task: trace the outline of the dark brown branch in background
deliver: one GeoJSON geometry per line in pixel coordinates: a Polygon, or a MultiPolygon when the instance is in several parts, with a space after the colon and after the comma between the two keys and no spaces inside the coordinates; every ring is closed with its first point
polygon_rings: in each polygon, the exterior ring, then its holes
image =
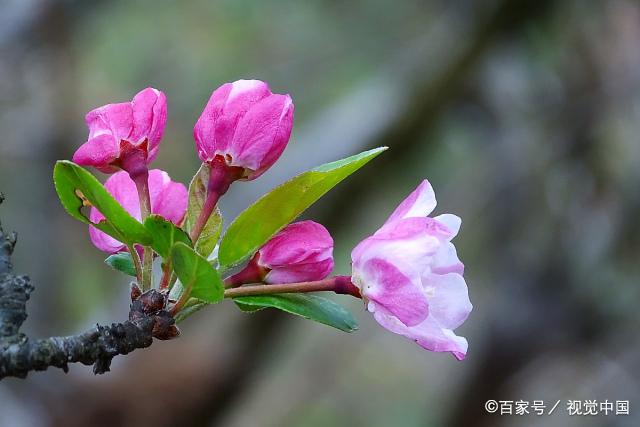
{"type": "MultiPolygon", "coordinates": [[[[94,328],[81,334],[67,337],[53,337],[34,340],[20,333],[20,328],[27,317],[26,304],[34,288],[27,276],[14,275],[12,271],[11,257],[16,241],[15,233],[5,234],[0,223],[0,379],[11,376],[25,378],[29,372],[46,370],[49,366],[60,368],[67,372],[69,363],[79,362],[86,365],[93,365],[94,373],[101,374],[108,371],[113,357],[150,346],[154,338],[167,339],[177,335],[177,329],[173,318],[164,309],[166,302],[165,296],[155,291],[147,292],[132,302],[129,321],[104,326],[98,325],[94,328]]],[[[0,204],[4,198],[0,193],[0,204]]]]}
{"type": "MultiPolygon", "coordinates": [[[[420,135],[426,135],[434,131],[448,107],[463,98],[468,87],[465,82],[479,66],[493,47],[511,39],[526,26],[542,19],[553,8],[554,3],[548,0],[541,1],[529,0],[502,0],[490,6],[480,7],[477,13],[481,15],[465,37],[469,42],[462,43],[460,51],[447,58],[447,65],[439,72],[432,76],[425,78],[423,69],[419,69],[407,84],[413,83],[410,99],[402,106],[398,119],[369,141],[368,148],[389,145],[390,149],[384,154],[384,161],[375,167],[365,168],[352,176],[342,184],[342,194],[353,205],[361,204],[370,193],[365,190],[372,188],[369,184],[374,177],[379,182],[384,182],[380,175],[386,175],[392,178],[397,174],[397,165],[411,163],[417,144],[423,144],[420,135]]],[[[345,216],[355,215],[355,211],[351,212],[340,210],[324,224],[339,229],[341,225],[346,223],[345,216]]],[[[340,206],[343,201],[338,201],[335,205],[340,206]]]]}

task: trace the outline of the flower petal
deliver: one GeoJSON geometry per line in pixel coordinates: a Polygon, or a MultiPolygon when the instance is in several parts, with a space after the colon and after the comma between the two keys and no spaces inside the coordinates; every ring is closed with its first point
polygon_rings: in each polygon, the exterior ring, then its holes
{"type": "Polygon", "coordinates": [[[300,221],[289,225],[284,228],[273,237],[258,251],[257,264],[262,270],[269,271],[265,279],[266,283],[289,283],[299,281],[322,280],[333,270],[333,239],[325,227],[313,221],[300,221]]]}
{"type": "Polygon", "coordinates": [[[95,109],[91,111],[86,115],[85,120],[90,130],[89,138],[92,138],[107,131],[111,133],[117,142],[123,139],[128,140],[133,126],[133,111],[130,102],[109,104],[95,109]]]}
{"type": "Polygon", "coordinates": [[[246,112],[256,102],[272,94],[266,82],[258,80],[245,80],[241,79],[231,83],[231,90],[228,95],[227,102],[225,108],[225,114],[232,115],[237,115],[241,112],[246,112]]]}
{"type": "Polygon", "coordinates": [[[212,160],[216,154],[226,154],[239,121],[255,103],[271,94],[267,84],[257,80],[239,80],[232,83],[227,83],[221,86],[213,92],[194,128],[194,134],[199,156],[203,162],[212,160]]]}
{"type": "Polygon", "coordinates": [[[431,264],[431,272],[435,274],[439,274],[456,273],[462,275],[464,272],[464,264],[459,260],[455,246],[450,242],[444,242],[434,255],[431,264]]]}
{"type": "MultiPolygon", "coordinates": [[[[126,245],[119,241],[104,233],[93,226],[89,225],[89,231],[90,239],[95,246],[102,251],[112,254],[126,250],[126,245]]],[[[99,222],[99,220],[95,222],[99,222]]]]}
{"type": "Polygon", "coordinates": [[[157,148],[163,135],[166,124],[167,116],[167,108],[166,97],[163,92],[153,88],[146,88],[135,95],[131,103],[133,114],[133,127],[130,137],[130,142],[134,144],[140,143],[146,139],[148,140],[149,158],[149,162],[153,160],[157,152],[157,148]]]}
{"type": "Polygon", "coordinates": [[[366,261],[361,267],[354,265],[354,284],[359,287],[363,296],[375,304],[369,304],[370,311],[375,312],[381,310],[396,317],[404,324],[408,326],[416,325],[424,320],[428,314],[428,305],[426,296],[422,288],[420,276],[407,265],[401,270],[397,267],[401,262],[397,261],[392,264],[383,258],[374,258],[366,261]]]}
{"type": "Polygon", "coordinates": [[[290,137],[293,123],[293,104],[289,96],[275,94],[262,99],[254,104],[240,120],[237,125],[229,151],[233,159],[230,165],[239,166],[253,171],[249,179],[256,179],[278,159],[284,150],[290,137]]]}
{"type": "Polygon", "coordinates": [[[450,352],[459,360],[463,360],[466,356],[468,345],[467,340],[463,337],[457,336],[452,330],[441,328],[430,316],[425,320],[416,326],[410,327],[403,324],[397,319],[382,312],[375,312],[374,317],[379,324],[390,331],[404,336],[414,341],[422,347],[428,350],[438,352],[450,352]]]}
{"type": "Polygon", "coordinates": [[[108,173],[111,169],[107,165],[116,159],[119,155],[119,147],[117,142],[113,137],[111,133],[104,133],[90,139],[76,150],[73,156],[73,161],[78,164],[84,166],[91,166],[96,167],[108,173]]]}
{"type": "Polygon", "coordinates": [[[451,240],[452,236],[450,229],[445,225],[433,218],[427,217],[411,217],[397,220],[390,223],[385,223],[373,236],[378,239],[397,240],[415,238],[421,236],[431,236],[442,241],[447,241],[451,240]]]}
{"type": "Polygon", "coordinates": [[[264,281],[269,284],[280,283],[291,283],[308,281],[321,280],[327,277],[333,269],[334,265],[334,261],[332,257],[328,257],[317,261],[307,263],[293,264],[281,267],[277,267],[273,269],[265,276],[264,281]]]}
{"type": "Polygon", "coordinates": [[[451,233],[451,238],[455,237],[458,233],[462,222],[461,218],[455,215],[451,214],[442,214],[435,217],[434,219],[440,223],[445,225],[449,229],[451,233]]]}
{"type": "Polygon", "coordinates": [[[431,213],[436,206],[436,201],[435,194],[428,180],[425,179],[396,209],[387,220],[384,224],[388,224],[401,219],[413,217],[425,217],[431,213]]]}
{"type": "Polygon", "coordinates": [[[299,263],[307,263],[312,261],[331,257],[334,243],[333,239],[327,229],[319,223],[307,220],[289,224],[268,241],[265,245],[260,248],[259,264],[269,268],[274,268],[299,263]]]}
{"type": "Polygon", "coordinates": [[[135,185],[126,171],[121,171],[114,174],[108,178],[104,185],[107,190],[122,206],[128,213],[140,221],[141,217],[138,193],[135,185]]]}
{"type": "Polygon", "coordinates": [[[188,200],[188,192],[186,187],[181,183],[173,182],[167,173],[159,169],[149,170],[149,182],[151,205],[152,213],[159,215],[175,224],[179,224],[182,220],[186,212],[188,200]]]}
{"type": "Polygon", "coordinates": [[[440,325],[445,328],[453,330],[463,324],[468,317],[473,308],[469,298],[467,286],[464,279],[461,275],[454,273],[450,273],[445,275],[429,274],[423,276],[423,284],[427,293],[429,302],[430,316],[440,325]]]}

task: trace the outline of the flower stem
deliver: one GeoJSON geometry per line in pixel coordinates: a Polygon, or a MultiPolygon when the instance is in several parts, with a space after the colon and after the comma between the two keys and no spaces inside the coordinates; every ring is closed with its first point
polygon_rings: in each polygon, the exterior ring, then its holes
{"type": "Polygon", "coordinates": [[[302,293],[326,291],[334,292],[340,294],[346,294],[351,295],[357,298],[361,298],[359,290],[351,281],[350,276],[337,276],[317,281],[315,281],[281,284],[251,285],[227,289],[224,292],[224,298],[232,298],[246,296],[264,295],[286,293],[302,293]]]}
{"type": "Polygon", "coordinates": [[[138,283],[142,283],[142,267],[138,252],[135,249],[133,245],[128,245],[127,247],[133,260],[136,272],[136,276],[138,283]]]}
{"type": "MultiPolygon", "coordinates": [[[[134,181],[137,189],[140,203],[140,210],[142,223],[151,213],[151,205],[148,181],[149,176],[147,168],[145,170],[134,175],[130,174],[131,179],[134,181]]],[[[143,292],[152,288],[152,275],[153,253],[151,247],[145,246],[144,248],[142,274],[141,288],[143,292]]]]}
{"type": "Polygon", "coordinates": [[[228,190],[231,184],[242,176],[243,169],[238,167],[228,166],[223,158],[215,157],[209,164],[209,180],[207,184],[207,192],[204,204],[193,228],[190,233],[190,237],[194,245],[197,241],[219,200],[228,190]]]}
{"type": "Polygon", "coordinates": [[[218,192],[208,192],[202,209],[190,234],[191,241],[195,243],[198,239],[203,229],[210,217],[219,199],[223,195],[218,192]]]}
{"type": "Polygon", "coordinates": [[[159,289],[161,290],[169,288],[169,282],[172,269],[172,265],[171,260],[168,260],[163,266],[162,272],[162,276],[161,281],[159,285],[159,289]]]}
{"type": "Polygon", "coordinates": [[[178,300],[172,308],[171,307],[170,314],[174,317],[184,306],[187,302],[189,300],[192,288],[191,286],[187,286],[183,291],[178,300]]]}
{"type": "MultiPolygon", "coordinates": [[[[244,296],[253,296],[286,293],[330,292],[351,295],[357,298],[362,298],[358,288],[352,283],[350,276],[335,276],[324,280],[282,284],[263,284],[249,285],[233,288],[226,289],[224,292],[224,298],[232,298],[244,296]]],[[[182,294],[179,299],[170,311],[173,316],[177,316],[179,322],[208,304],[197,301],[195,304],[188,304],[190,297],[191,289],[187,288],[182,294]]]]}
{"type": "Polygon", "coordinates": [[[258,265],[259,251],[249,262],[245,268],[237,273],[225,279],[223,283],[226,288],[233,288],[242,286],[244,284],[261,282],[268,272],[269,270],[258,265]]]}
{"type": "MultiPolygon", "coordinates": [[[[209,180],[207,184],[207,193],[204,204],[192,229],[189,236],[194,245],[194,247],[204,228],[215,208],[221,196],[227,192],[230,186],[239,176],[238,172],[239,168],[228,167],[223,160],[215,159],[210,165],[210,171],[209,180]]],[[[178,312],[186,302],[189,297],[191,289],[187,287],[172,310],[174,314],[178,312]]],[[[171,269],[169,265],[169,268],[164,270],[161,280],[160,289],[168,288],[172,286],[170,278],[171,269]]]]}

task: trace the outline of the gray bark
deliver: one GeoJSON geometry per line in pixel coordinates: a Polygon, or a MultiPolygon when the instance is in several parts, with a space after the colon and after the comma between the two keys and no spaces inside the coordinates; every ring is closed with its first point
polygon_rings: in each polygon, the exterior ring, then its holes
{"type": "MultiPolygon", "coordinates": [[[[27,276],[13,274],[11,255],[16,243],[16,233],[5,233],[0,223],[0,379],[7,377],[25,378],[29,372],[46,370],[50,366],[60,368],[67,372],[69,363],[79,362],[86,365],[93,365],[94,374],[101,374],[109,371],[111,361],[115,356],[127,354],[137,349],[148,347],[152,344],[154,337],[160,339],[169,339],[178,336],[178,330],[172,317],[165,309],[167,299],[165,295],[153,290],[141,295],[134,284],[129,320],[105,326],[99,325],[81,334],[64,337],[52,337],[41,339],[32,339],[20,332],[20,328],[27,317],[26,304],[34,288],[27,276]]],[[[4,200],[0,193],[0,204],[4,200]]]]}

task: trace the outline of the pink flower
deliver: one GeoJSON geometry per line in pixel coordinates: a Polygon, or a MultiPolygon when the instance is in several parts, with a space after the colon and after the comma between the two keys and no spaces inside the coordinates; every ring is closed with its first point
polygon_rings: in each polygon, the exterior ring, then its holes
{"type": "Polygon", "coordinates": [[[92,166],[105,173],[113,173],[121,169],[135,173],[146,169],[146,167],[157,155],[159,144],[164,132],[167,118],[167,110],[166,97],[161,91],[151,88],[146,88],[140,92],[129,102],[105,105],[89,112],[85,119],[89,129],[89,136],[87,142],[76,151],[73,157],[75,163],[85,166],[92,166]]]}
{"type": "Polygon", "coordinates": [[[313,221],[302,221],[290,224],[279,232],[261,248],[257,252],[246,267],[241,271],[227,280],[227,285],[239,285],[245,283],[265,282],[270,284],[277,283],[289,283],[320,280],[328,276],[332,271],[334,264],[332,253],[333,249],[333,239],[324,226],[313,221]]]}
{"type": "Polygon", "coordinates": [[[465,338],[457,336],[453,331],[465,321],[472,309],[463,275],[464,267],[457,256],[455,248],[451,242],[458,232],[461,222],[459,217],[447,213],[433,218],[427,217],[436,206],[435,194],[428,181],[424,180],[397,208],[377,232],[360,243],[352,252],[353,271],[352,276],[353,283],[359,288],[370,312],[381,325],[392,332],[406,336],[428,350],[441,352],[449,351],[459,360],[464,359],[468,345],[465,338]]]}
{"type": "MultiPolygon", "coordinates": [[[[172,181],[167,173],[159,169],[149,170],[148,181],[152,213],[157,214],[177,225],[181,222],[186,212],[188,195],[186,187],[182,184],[172,181]]],[[[140,221],[141,215],[138,193],[134,183],[126,172],[122,171],[114,174],[106,181],[105,188],[124,208],[127,212],[140,221]]],[[[126,250],[126,246],[122,243],[92,226],[89,226],[90,237],[93,243],[98,249],[110,253],[114,253],[126,250]]],[[[91,208],[90,219],[94,224],[105,218],[96,208],[91,208]]]]}
{"type": "Polygon", "coordinates": [[[202,161],[211,163],[217,156],[221,157],[227,166],[241,168],[241,179],[252,180],[264,173],[280,156],[288,143],[293,123],[294,106],[289,95],[272,94],[266,83],[258,80],[239,80],[232,83],[226,83],[213,92],[194,128],[194,136],[199,156],[202,161]]]}

